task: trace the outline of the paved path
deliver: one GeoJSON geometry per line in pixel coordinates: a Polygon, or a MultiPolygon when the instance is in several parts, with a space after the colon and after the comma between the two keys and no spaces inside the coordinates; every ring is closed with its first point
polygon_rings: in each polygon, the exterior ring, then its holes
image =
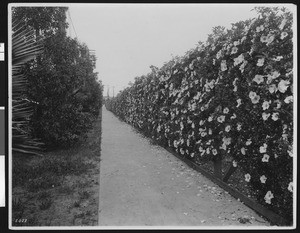
{"type": "Polygon", "coordinates": [[[147,139],[136,133],[132,127],[116,118],[113,114],[104,108],[103,112],[102,133],[102,147],[100,167],[99,226],[140,226],[172,227],[181,226],[191,227],[214,226],[270,226],[267,222],[257,215],[254,211],[242,204],[205,177],[190,168],[184,163],[162,148],[151,144],[147,139]],[[249,218],[251,223],[241,224],[237,218],[249,218]]]}

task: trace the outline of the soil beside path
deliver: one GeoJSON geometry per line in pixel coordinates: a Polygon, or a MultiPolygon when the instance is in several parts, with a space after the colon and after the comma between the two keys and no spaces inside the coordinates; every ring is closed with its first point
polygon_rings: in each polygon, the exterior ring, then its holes
{"type": "Polygon", "coordinates": [[[19,227],[41,227],[64,226],[97,226],[98,216],[99,184],[99,171],[100,155],[101,133],[101,116],[93,123],[93,128],[89,130],[85,139],[82,138],[77,144],[71,147],[63,149],[62,148],[46,152],[40,157],[14,153],[12,161],[12,218],[11,225],[19,230],[19,227]]]}
{"type": "Polygon", "coordinates": [[[136,133],[132,127],[118,119],[104,107],[102,122],[102,149],[100,167],[99,217],[98,224],[102,226],[204,226],[238,226],[242,227],[261,226],[271,225],[249,208],[216,185],[205,177],[190,168],[184,163],[161,147],[150,144],[149,140],[136,133]]]}

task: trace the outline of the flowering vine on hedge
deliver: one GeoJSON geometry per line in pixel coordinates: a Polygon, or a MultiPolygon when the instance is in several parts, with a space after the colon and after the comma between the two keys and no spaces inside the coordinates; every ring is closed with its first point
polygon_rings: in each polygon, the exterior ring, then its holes
{"type": "Polygon", "coordinates": [[[152,66],[152,72],[148,75],[136,78],[135,83],[108,102],[107,107],[125,121],[140,129],[147,135],[159,141],[162,145],[169,146],[183,156],[195,161],[213,158],[219,156],[232,158],[233,166],[242,168],[246,180],[256,192],[258,201],[276,211],[287,218],[292,219],[293,175],[293,47],[292,14],[285,9],[271,8],[256,8],[259,17],[253,19],[232,24],[232,28],[226,31],[220,27],[214,28],[206,43],[199,43],[198,47],[187,52],[185,56],[175,58],[159,69],[152,66]]]}

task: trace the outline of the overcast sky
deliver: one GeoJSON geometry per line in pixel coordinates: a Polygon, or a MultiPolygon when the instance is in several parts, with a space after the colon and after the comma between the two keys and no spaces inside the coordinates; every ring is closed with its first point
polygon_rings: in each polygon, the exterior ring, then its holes
{"type": "Polygon", "coordinates": [[[115,95],[137,76],[150,73],[150,65],[160,67],[174,56],[180,56],[185,54],[189,49],[194,48],[199,41],[206,41],[207,36],[211,31],[214,26],[224,26],[229,29],[231,24],[243,20],[255,17],[256,15],[255,11],[250,10],[259,5],[247,4],[133,4],[74,4],[69,6],[70,13],[73,24],[70,24],[69,33],[72,37],[76,36],[82,42],[86,43],[91,50],[95,50],[97,58],[96,70],[99,74],[99,77],[105,86],[104,95],[107,95],[107,87],[110,86],[110,96],[112,96],[113,85],[115,95]]]}

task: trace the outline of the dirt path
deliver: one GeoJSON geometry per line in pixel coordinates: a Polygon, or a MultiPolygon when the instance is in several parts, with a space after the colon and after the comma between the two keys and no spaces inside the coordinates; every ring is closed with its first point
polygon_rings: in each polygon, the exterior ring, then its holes
{"type": "Polygon", "coordinates": [[[270,224],[260,217],[252,210],[232,197],[219,187],[205,177],[190,168],[181,161],[159,146],[151,145],[147,139],[134,132],[133,128],[127,124],[118,120],[113,114],[104,108],[102,126],[102,149],[100,167],[99,222],[99,226],[201,226],[269,226],[270,224]]]}

